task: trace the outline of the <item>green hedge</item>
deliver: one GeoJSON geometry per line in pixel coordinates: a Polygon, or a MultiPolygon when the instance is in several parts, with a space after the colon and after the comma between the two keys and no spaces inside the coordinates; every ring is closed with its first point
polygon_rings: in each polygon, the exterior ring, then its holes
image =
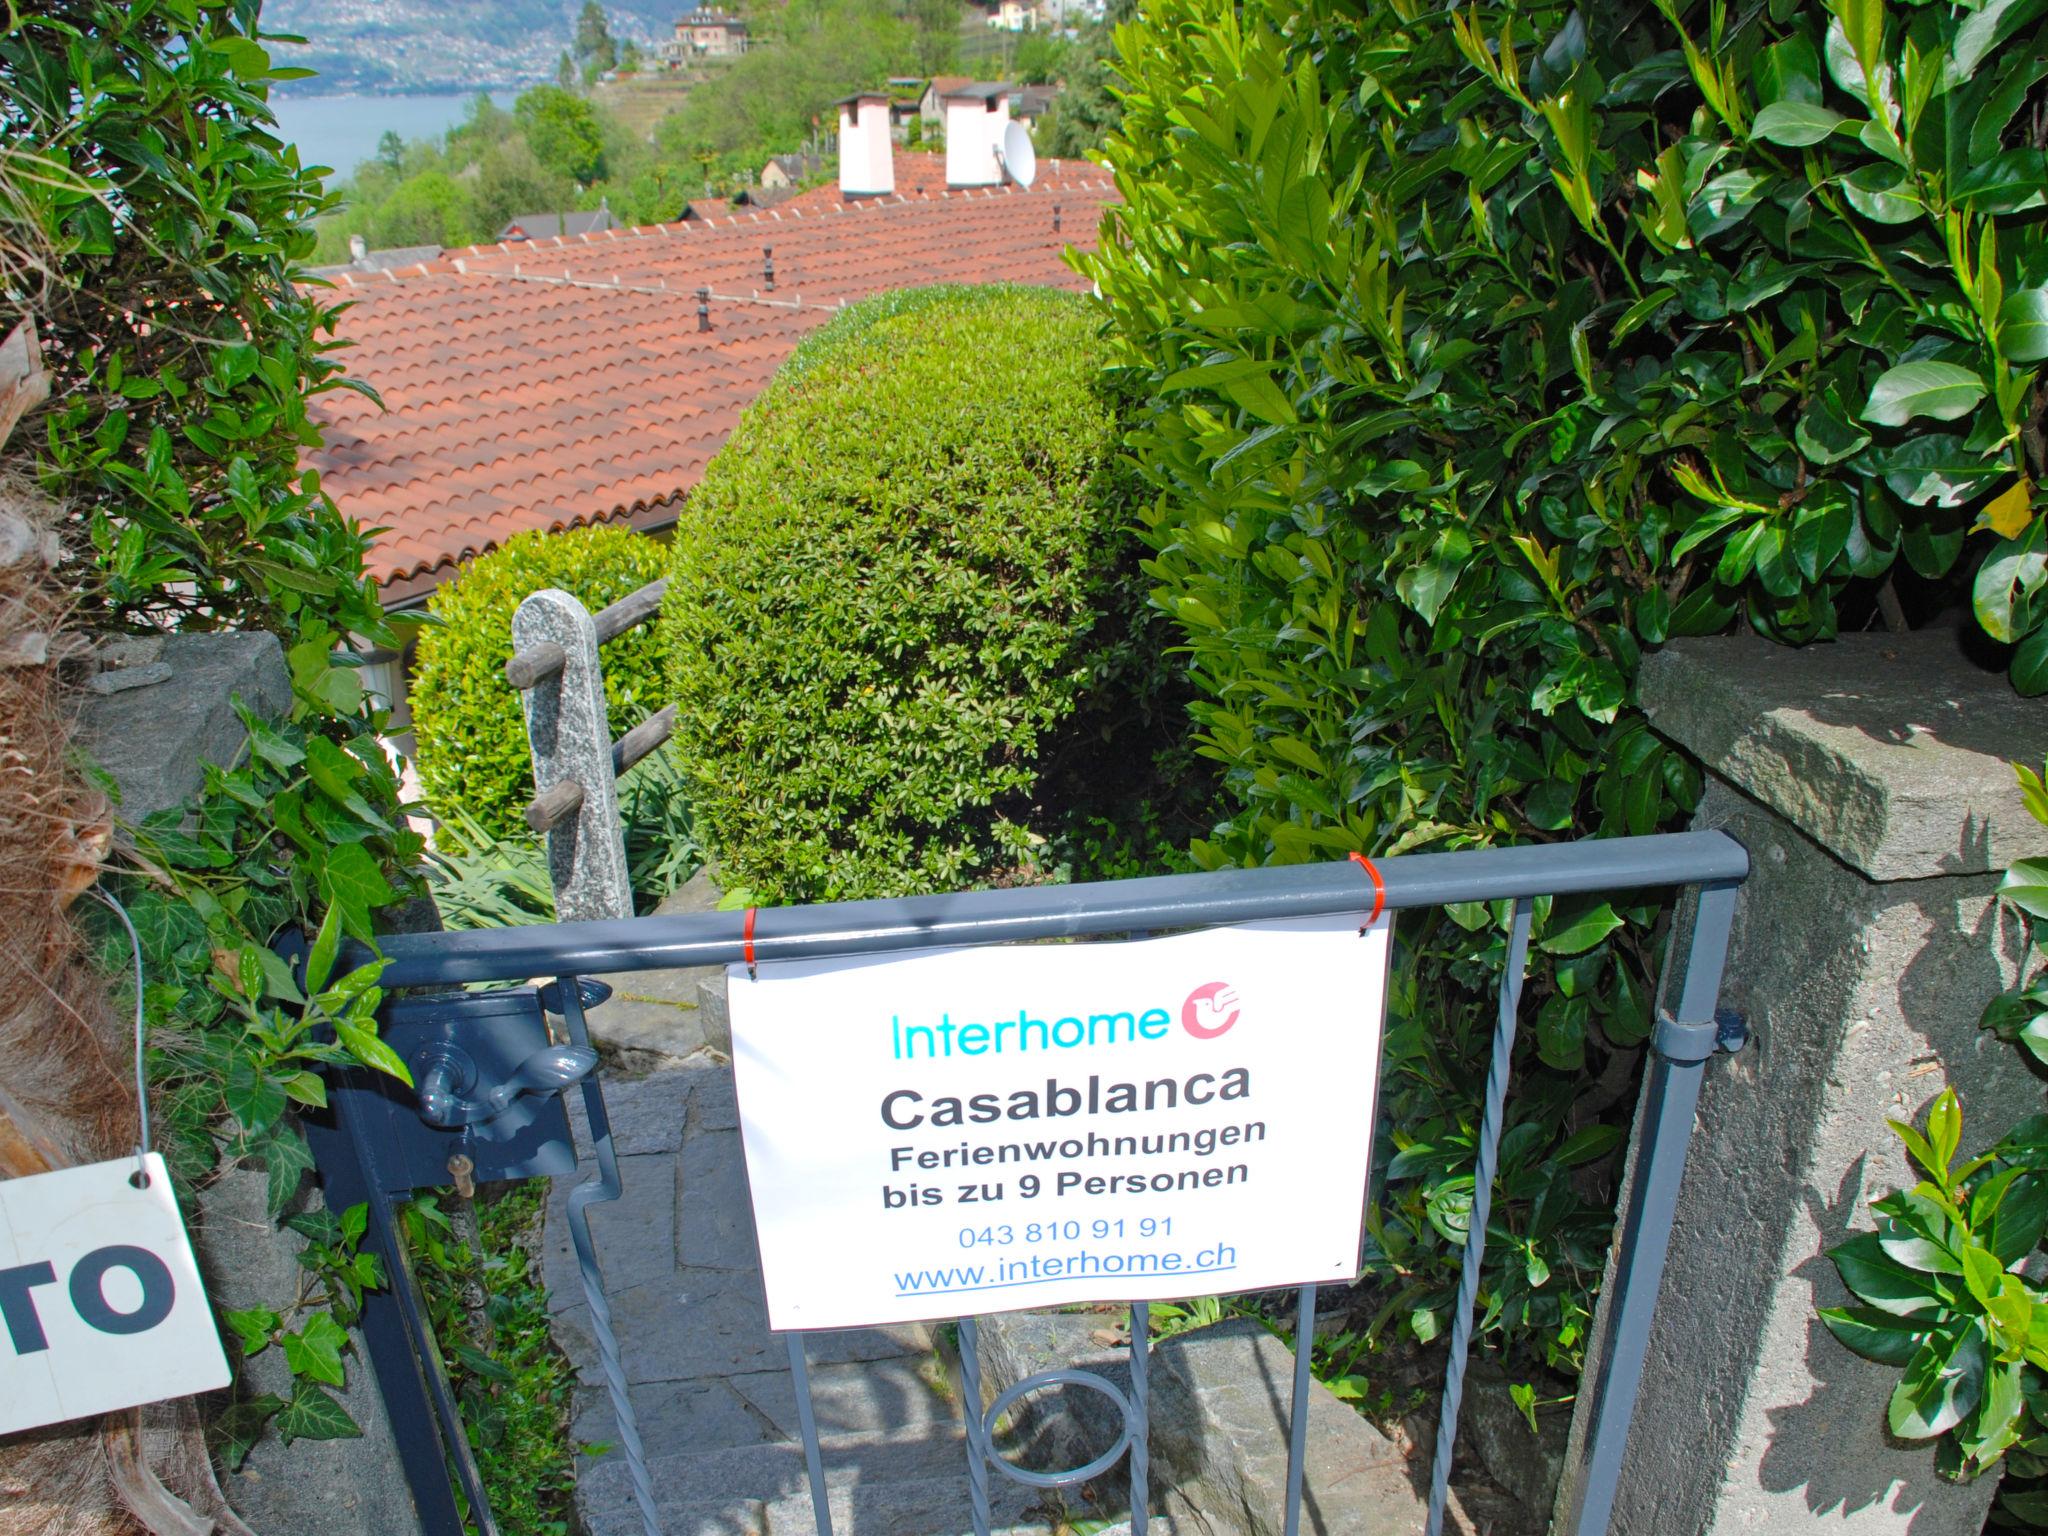
{"type": "MultiPolygon", "coordinates": [[[[511,651],[511,618],[522,600],[536,590],[553,587],[572,593],[593,613],[661,576],[668,554],[657,542],[627,529],[606,527],[558,532],[523,532],[472,563],[430,598],[428,609],[438,622],[420,633],[411,699],[418,771],[429,805],[465,809],[488,831],[501,836],[519,830],[533,784],[521,701],[502,673],[511,651]]],[[[666,697],[660,642],[655,626],[647,625],[611,641],[602,651],[611,729],[615,737],[663,706],[666,697]]]]}
{"type": "MultiPolygon", "coordinates": [[[[1086,268],[1105,294],[1120,365],[1150,398],[1131,443],[1159,497],[1147,520],[1158,597],[1190,651],[1203,747],[1225,765],[1235,813],[1196,853],[1215,865],[1652,831],[1683,818],[1699,781],[1631,706],[1640,653],[1673,637],[1745,625],[1790,642],[1975,604],[1987,658],[2030,692],[2048,686],[2039,361],[2048,354],[2043,154],[2029,135],[2044,36],[2038,3],[1937,6],[1681,4],[1357,7],[1328,0],[1163,0],[1119,31],[1125,116],[1107,151],[1127,200],[1086,268]]],[[[1655,907],[1540,902],[1528,1015],[1483,1295],[1483,1327],[1574,1368],[1602,1259],[1612,1156],[1650,1021],[1648,982],[1661,941],[1655,907]]],[[[1375,1231],[1401,1289],[1391,1311],[1426,1337],[1444,1324],[1471,1197],[1471,1141],[1503,914],[1466,909],[1403,919],[1411,959],[1389,1048],[1394,1159],[1375,1231]]]]}
{"type": "Polygon", "coordinates": [[[858,304],[805,342],[752,407],[694,495],[678,535],[665,621],[679,711],[678,739],[702,832],[727,881],[787,901],[892,894],[1036,874],[1046,859],[1039,844],[1149,771],[1158,671],[1127,535],[1126,478],[1113,467],[1117,413],[1101,392],[1098,323],[1080,298],[1044,289],[924,289],[858,304]]]}

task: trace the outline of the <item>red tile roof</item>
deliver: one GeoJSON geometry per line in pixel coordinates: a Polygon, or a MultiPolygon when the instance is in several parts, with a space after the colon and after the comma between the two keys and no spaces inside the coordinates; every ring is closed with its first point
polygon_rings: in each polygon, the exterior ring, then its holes
{"type": "Polygon", "coordinates": [[[919,199],[900,178],[897,198],[842,205],[830,186],[771,210],[584,237],[447,251],[439,261],[336,280],[337,296],[353,303],[340,321],[349,372],[377,388],[388,410],[348,391],[323,395],[315,404],[326,442],[309,460],[345,515],[383,529],[369,559],[390,603],[427,593],[461,563],[518,531],[621,520],[661,527],[794,344],[842,304],[889,289],[945,282],[1012,281],[1080,289],[1085,283],[1063,260],[1069,244],[1092,249],[1100,204],[1116,195],[1103,172],[1090,166],[1033,187],[944,193],[942,168],[919,199]],[[762,292],[762,246],[773,246],[777,288],[762,292]],[[709,286],[710,332],[698,331],[696,291],[709,286]],[[1053,232],[1053,204],[1061,204],[1061,233],[1053,232]]]}

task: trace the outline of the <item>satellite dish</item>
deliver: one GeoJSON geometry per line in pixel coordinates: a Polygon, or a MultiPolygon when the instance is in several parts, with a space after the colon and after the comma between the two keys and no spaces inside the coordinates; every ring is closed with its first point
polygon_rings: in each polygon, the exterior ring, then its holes
{"type": "Polygon", "coordinates": [[[1008,177],[1021,187],[1028,190],[1034,183],[1036,176],[1036,153],[1026,125],[1021,121],[1013,120],[1006,127],[998,157],[1008,177]]]}

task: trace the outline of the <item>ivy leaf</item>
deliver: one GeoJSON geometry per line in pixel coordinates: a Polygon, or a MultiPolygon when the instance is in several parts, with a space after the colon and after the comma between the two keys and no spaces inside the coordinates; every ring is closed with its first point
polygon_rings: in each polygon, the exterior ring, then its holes
{"type": "Polygon", "coordinates": [[[267,1208],[272,1219],[277,1220],[288,1207],[297,1194],[305,1174],[314,1168],[314,1160],[302,1134],[291,1124],[280,1124],[262,1148],[266,1169],[267,1208]]]}
{"type": "Polygon", "coordinates": [[[334,1439],[359,1437],[363,1432],[342,1406],[323,1387],[301,1378],[295,1384],[293,1396],[277,1413],[276,1424],[280,1436],[288,1443],[297,1439],[334,1439]]]}
{"type": "Polygon", "coordinates": [[[264,1428],[286,1404],[283,1398],[266,1393],[230,1405],[215,1421],[215,1427],[221,1437],[221,1455],[230,1469],[239,1469],[250,1451],[261,1438],[264,1428]]]}
{"type": "Polygon", "coordinates": [[[282,1088],[249,1055],[237,1054],[231,1059],[223,1097],[229,1111],[248,1133],[259,1134],[269,1129],[286,1109],[286,1096],[282,1088]]]}
{"type": "Polygon", "coordinates": [[[1974,371],[1953,364],[1931,361],[1915,361],[1897,365],[1878,378],[1862,412],[1863,419],[1890,426],[1901,426],[1918,416],[1930,416],[1942,420],[1953,420],[1968,413],[1986,394],[1982,378],[1974,371]]]}
{"type": "Polygon", "coordinates": [[[252,1357],[260,1353],[272,1343],[272,1337],[280,1321],[278,1314],[269,1308],[255,1308],[223,1311],[222,1316],[236,1334],[244,1355],[252,1357]]]}
{"type": "Polygon", "coordinates": [[[385,878],[373,855],[362,844],[343,844],[329,854],[321,880],[322,889],[332,904],[341,911],[343,926],[365,943],[374,942],[374,930],[369,916],[373,910],[392,901],[397,894],[385,878]]]}
{"type": "Polygon", "coordinates": [[[348,1335],[327,1311],[316,1311],[309,1315],[301,1331],[284,1333],[281,1340],[287,1361],[294,1374],[340,1387],[345,1379],[340,1350],[348,1344],[348,1335]]]}
{"type": "Polygon", "coordinates": [[[244,711],[242,718],[247,729],[252,753],[281,772],[288,772],[306,759],[306,753],[274,726],[252,713],[244,711]]]}

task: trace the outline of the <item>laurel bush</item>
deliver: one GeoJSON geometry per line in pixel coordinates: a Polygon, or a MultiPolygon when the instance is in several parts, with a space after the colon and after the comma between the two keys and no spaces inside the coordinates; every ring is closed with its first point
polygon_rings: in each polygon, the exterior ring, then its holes
{"type": "MultiPolygon", "coordinates": [[[[532,531],[515,535],[497,549],[477,559],[431,597],[428,610],[438,622],[421,632],[411,698],[419,776],[430,807],[464,811],[487,832],[502,836],[522,827],[521,812],[534,791],[521,700],[502,673],[512,649],[511,619],[522,600],[537,589],[558,588],[578,597],[593,613],[661,576],[667,554],[656,541],[626,528],[600,527],[558,532],[532,531]]],[[[604,645],[603,666],[611,730],[615,738],[664,705],[665,688],[659,638],[653,625],[644,625],[604,645]]]]}

